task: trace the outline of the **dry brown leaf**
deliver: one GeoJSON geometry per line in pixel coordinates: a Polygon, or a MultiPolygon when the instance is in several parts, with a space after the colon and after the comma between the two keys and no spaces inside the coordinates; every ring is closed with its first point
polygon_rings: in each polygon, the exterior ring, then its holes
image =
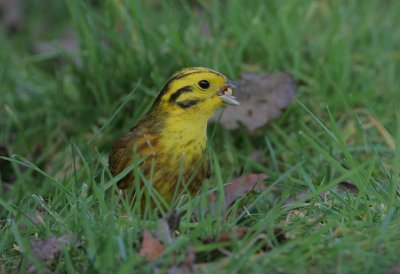
{"type": "Polygon", "coordinates": [[[140,255],[147,258],[151,262],[155,261],[164,250],[165,249],[165,245],[169,245],[173,244],[173,236],[175,232],[178,228],[180,223],[180,220],[183,215],[183,213],[178,214],[175,210],[169,214],[165,217],[159,220],[157,229],[152,233],[148,230],[144,228],[143,234],[143,238],[140,250],[140,255]]]}
{"type": "Polygon", "coordinates": [[[395,274],[400,274],[400,264],[395,266],[392,268],[392,273],[395,274]]]}
{"type": "Polygon", "coordinates": [[[155,261],[158,257],[164,250],[165,248],[163,244],[150,232],[146,229],[144,229],[143,234],[143,238],[140,250],[140,255],[146,258],[150,261],[155,261]]]}
{"type": "MultiPolygon", "coordinates": [[[[181,217],[183,216],[183,213],[179,214],[174,210],[170,214],[163,218],[159,220],[158,227],[153,234],[148,230],[144,228],[143,234],[143,238],[140,250],[140,255],[146,258],[151,262],[155,262],[163,252],[165,250],[165,246],[173,244],[174,239],[173,236],[176,230],[178,229],[181,217]]],[[[168,274],[195,273],[194,270],[195,251],[190,246],[187,250],[186,256],[184,260],[176,261],[175,255],[170,263],[171,267],[167,271],[168,274]]],[[[158,268],[157,263],[153,263],[156,270],[158,268]]],[[[158,270],[153,271],[158,273],[158,270]]]]}
{"type": "MultiPolygon", "coordinates": [[[[31,241],[31,248],[34,255],[39,259],[43,261],[48,265],[52,263],[56,259],[60,256],[61,252],[64,247],[71,247],[71,245],[77,247],[81,246],[81,242],[76,240],[76,238],[72,235],[67,234],[60,236],[53,236],[47,239],[41,240],[35,240],[31,241]]],[[[37,273],[37,268],[32,262],[28,262],[26,270],[26,273],[37,273]]]]}
{"type": "Polygon", "coordinates": [[[75,246],[80,246],[80,242],[76,241],[75,237],[71,235],[66,234],[61,236],[53,236],[47,239],[41,240],[35,240],[31,241],[31,246],[33,253],[38,258],[45,261],[52,260],[56,258],[60,255],[63,246],[69,246],[75,242],[75,246]]]}
{"type": "MultiPolygon", "coordinates": [[[[252,192],[259,192],[263,191],[266,187],[263,181],[269,177],[265,174],[249,174],[236,178],[229,183],[224,185],[224,192],[225,202],[223,206],[223,210],[227,210],[230,206],[237,198],[241,197],[247,193],[252,192]]],[[[209,203],[211,208],[216,206],[217,197],[217,193],[213,192],[215,193],[210,194],[208,198],[209,203]]]]}
{"type": "MultiPolygon", "coordinates": [[[[261,74],[248,72],[242,74],[238,83],[240,88],[234,93],[241,105],[237,107],[227,107],[224,111],[221,117],[220,122],[223,126],[229,129],[233,129],[238,128],[241,123],[249,130],[252,131],[267,124],[271,120],[279,116],[284,108],[286,108],[293,99],[296,92],[296,84],[294,79],[289,73],[265,74],[261,74]]],[[[212,119],[217,121],[221,114],[217,113],[212,119]]]]}

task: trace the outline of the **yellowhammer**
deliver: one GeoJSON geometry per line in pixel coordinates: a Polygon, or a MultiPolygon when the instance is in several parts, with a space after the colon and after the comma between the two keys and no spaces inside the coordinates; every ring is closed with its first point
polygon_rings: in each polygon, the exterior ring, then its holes
{"type": "Polygon", "coordinates": [[[143,186],[144,181],[150,182],[153,187],[166,202],[170,203],[174,196],[187,191],[194,195],[199,189],[202,182],[209,174],[209,164],[206,158],[206,147],[207,141],[206,130],[208,120],[217,108],[224,105],[240,105],[232,95],[232,89],[238,86],[220,73],[210,69],[201,67],[184,68],[171,77],[160,92],[147,114],[127,133],[115,142],[109,157],[109,165],[112,176],[116,175],[134,163],[139,158],[146,157],[139,167],[142,174],[131,172],[118,182],[118,187],[123,190],[125,196],[129,195],[132,199],[137,195],[135,185],[143,186]]]}

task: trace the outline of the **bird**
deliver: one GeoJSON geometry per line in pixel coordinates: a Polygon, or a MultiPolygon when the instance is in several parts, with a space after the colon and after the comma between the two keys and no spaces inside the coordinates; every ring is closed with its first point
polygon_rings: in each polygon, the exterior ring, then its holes
{"type": "Polygon", "coordinates": [[[124,170],[136,163],[139,171],[131,171],[118,181],[117,185],[123,196],[132,200],[137,199],[144,201],[143,189],[145,184],[149,184],[156,192],[156,196],[162,198],[164,205],[170,205],[173,200],[185,193],[195,195],[200,190],[202,183],[210,174],[210,166],[206,151],[207,145],[207,125],[209,119],[215,111],[221,107],[230,105],[235,106],[241,105],[232,94],[232,89],[238,88],[238,85],[219,72],[205,67],[190,67],[179,70],[166,82],[146,114],[126,133],[114,142],[109,157],[109,169],[112,176],[116,176],[124,170]],[[138,159],[142,159],[141,163],[138,159]]]}

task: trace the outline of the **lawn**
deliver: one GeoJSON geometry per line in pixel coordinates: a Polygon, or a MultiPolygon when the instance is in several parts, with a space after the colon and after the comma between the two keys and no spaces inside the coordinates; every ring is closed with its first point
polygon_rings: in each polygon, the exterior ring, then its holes
{"type": "Polygon", "coordinates": [[[268,1],[135,1],[23,0],[2,2],[0,45],[0,273],[48,273],[237,273],[400,273],[400,92],[400,2],[371,0],[357,1],[272,0],[268,1]],[[165,82],[175,71],[188,66],[203,66],[216,69],[235,81],[243,72],[264,73],[289,72],[297,82],[297,96],[278,118],[252,131],[243,126],[230,131],[220,123],[210,123],[208,130],[212,168],[211,177],[205,182],[207,191],[216,193],[217,203],[224,204],[223,185],[245,174],[264,174],[268,177],[260,191],[243,194],[227,209],[206,210],[207,194],[203,192],[195,197],[184,197],[174,208],[181,218],[176,227],[165,228],[166,218],[151,210],[142,215],[126,203],[117,203],[114,197],[116,179],[111,177],[107,167],[108,155],[113,141],[135,124],[146,111],[165,82]],[[145,247],[155,256],[146,255],[145,247]],[[146,243],[146,237],[155,242],[146,243]],[[158,244],[163,252],[155,250],[158,244]]]}

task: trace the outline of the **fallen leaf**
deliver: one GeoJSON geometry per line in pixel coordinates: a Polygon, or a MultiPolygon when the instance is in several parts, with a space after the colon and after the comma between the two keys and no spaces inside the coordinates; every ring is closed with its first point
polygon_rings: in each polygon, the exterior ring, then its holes
{"type": "Polygon", "coordinates": [[[45,261],[49,260],[53,260],[59,256],[64,245],[65,246],[69,246],[74,243],[75,243],[76,248],[82,244],[72,235],[66,234],[61,236],[53,236],[47,239],[41,240],[35,240],[31,241],[31,247],[34,255],[38,258],[45,261]]]}
{"type": "MultiPolygon", "coordinates": [[[[269,176],[262,174],[248,174],[243,176],[236,178],[229,183],[224,185],[224,193],[225,201],[223,206],[223,210],[227,210],[235,200],[241,197],[250,192],[259,192],[263,191],[266,187],[263,181],[269,176]]],[[[216,206],[217,197],[217,193],[215,192],[210,194],[208,198],[209,204],[209,210],[216,206]]]]}
{"type": "Polygon", "coordinates": [[[178,214],[176,210],[174,210],[169,214],[163,218],[158,221],[158,227],[153,235],[148,229],[144,229],[143,234],[143,238],[140,250],[140,255],[147,258],[150,261],[155,261],[158,257],[165,249],[165,245],[169,245],[173,244],[173,236],[174,232],[178,229],[180,222],[181,217],[183,216],[184,212],[178,214]]]}
{"type": "Polygon", "coordinates": [[[392,272],[394,274],[400,274],[400,265],[397,265],[393,267],[392,272]]]}
{"type": "MultiPolygon", "coordinates": [[[[179,226],[181,218],[185,212],[178,214],[176,210],[174,210],[165,217],[159,220],[157,229],[154,234],[144,228],[143,234],[143,238],[139,254],[151,262],[153,262],[153,272],[158,273],[160,265],[154,262],[158,259],[165,249],[165,245],[172,245],[174,240],[173,235],[179,226]]],[[[169,267],[166,273],[171,274],[195,274],[194,266],[195,256],[196,255],[193,248],[189,246],[186,251],[184,260],[180,259],[177,261],[178,257],[174,255],[171,260],[168,260],[169,267]]]]}
{"type": "MultiPolygon", "coordinates": [[[[67,234],[60,236],[53,236],[47,239],[41,240],[35,240],[31,241],[31,248],[34,255],[39,259],[43,261],[48,265],[52,263],[56,259],[60,256],[61,252],[64,247],[70,247],[72,246],[77,247],[81,247],[81,242],[76,240],[76,238],[72,235],[67,234]]],[[[36,265],[31,262],[28,262],[26,270],[26,273],[37,273],[37,269],[36,265]]]]}
{"type": "Polygon", "coordinates": [[[212,117],[212,120],[218,120],[221,115],[220,122],[224,127],[230,129],[238,128],[240,125],[244,125],[250,132],[265,125],[270,121],[280,115],[283,109],[287,107],[294,97],[296,92],[296,83],[293,77],[287,73],[267,74],[249,73],[242,73],[239,82],[239,89],[234,93],[241,105],[237,107],[228,107],[224,109],[223,114],[217,113],[212,117]]]}
{"type": "Polygon", "coordinates": [[[158,257],[164,250],[165,248],[163,244],[154,236],[146,229],[144,229],[143,234],[143,238],[140,250],[140,255],[146,258],[150,261],[155,261],[158,257]]]}

